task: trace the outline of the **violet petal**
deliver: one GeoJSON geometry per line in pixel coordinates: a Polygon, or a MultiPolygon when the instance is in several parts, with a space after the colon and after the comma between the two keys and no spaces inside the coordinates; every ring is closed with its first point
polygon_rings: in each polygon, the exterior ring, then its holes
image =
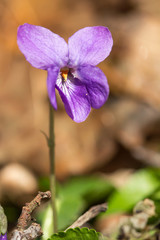
{"type": "Polygon", "coordinates": [[[60,69],[57,67],[53,68],[49,68],[48,70],[47,83],[47,88],[49,97],[51,104],[54,108],[55,109],[57,110],[57,104],[55,91],[55,87],[56,83],[59,73],[60,69]]]}
{"type": "Polygon", "coordinates": [[[89,114],[91,109],[90,103],[88,95],[86,88],[79,79],[74,78],[71,80],[67,80],[66,82],[62,82],[61,79],[58,79],[56,86],[57,90],[58,90],[63,102],[67,113],[71,118],[73,120],[78,123],[81,122],[85,121],[85,120],[89,114]]]}
{"type": "Polygon", "coordinates": [[[5,235],[1,234],[0,236],[0,240],[7,240],[7,233],[3,234],[5,235]]]}
{"type": "Polygon", "coordinates": [[[33,66],[37,68],[43,69],[47,70],[46,69],[52,66],[57,66],[62,67],[66,65],[68,61],[68,48],[67,44],[63,38],[47,29],[43,27],[33,25],[25,23],[24,25],[19,26],[17,36],[17,41],[19,48],[21,51],[25,56],[27,61],[33,66]]]}
{"type": "Polygon", "coordinates": [[[109,93],[109,87],[106,76],[104,74],[98,67],[90,66],[83,66],[85,67],[80,67],[77,69],[77,73],[79,78],[85,85],[87,89],[89,97],[90,97],[91,106],[94,108],[100,108],[106,101],[108,97],[109,93]]]}
{"type": "Polygon", "coordinates": [[[113,40],[110,32],[107,27],[100,26],[96,26],[94,27],[88,27],[81,29],[74,34],[70,37],[68,42],[69,52],[69,66],[73,67],[79,65],[91,65],[95,66],[96,65],[102,61],[109,55],[112,48],[113,42],[113,40]]]}

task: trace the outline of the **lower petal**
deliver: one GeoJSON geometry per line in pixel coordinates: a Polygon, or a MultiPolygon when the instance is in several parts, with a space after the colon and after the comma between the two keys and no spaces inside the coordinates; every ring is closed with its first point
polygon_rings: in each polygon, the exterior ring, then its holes
{"type": "Polygon", "coordinates": [[[83,66],[78,68],[77,71],[78,78],[84,83],[87,89],[89,97],[90,97],[90,102],[92,107],[98,109],[96,108],[100,108],[106,101],[108,97],[109,93],[109,87],[106,76],[104,74],[98,67],[96,67],[88,65],[89,66],[83,66]]]}
{"type": "Polygon", "coordinates": [[[62,82],[61,79],[58,79],[56,86],[57,90],[58,90],[63,102],[67,113],[71,118],[73,120],[78,123],[85,121],[85,120],[89,114],[91,109],[90,103],[88,95],[86,88],[82,83],[81,81],[76,78],[73,78],[70,82],[70,80],[65,81],[67,82],[62,82]]]}
{"type": "Polygon", "coordinates": [[[60,69],[56,67],[57,68],[50,68],[46,71],[48,71],[47,82],[47,88],[50,101],[52,106],[57,110],[57,104],[56,100],[55,87],[56,83],[59,73],[60,69]]]}

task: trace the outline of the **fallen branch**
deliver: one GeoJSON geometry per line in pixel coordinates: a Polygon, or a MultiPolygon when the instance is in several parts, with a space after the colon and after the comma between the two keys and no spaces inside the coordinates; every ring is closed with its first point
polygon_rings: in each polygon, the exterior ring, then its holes
{"type": "Polygon", "coordinates": [[[11,237],[11,240],[21,240],[21,239],[25,240],[34,239],[37,237],[42,235],[42,230],[39,224],[35,223],[33,223],[28,227],[29,224],[32,218],[31,215],[34,210],[39,206],[40,206],[42,200],[45,199],[50,199],[51,197],[51,192],[49,191],[45,192],[39,192],[37,196],[29,203],[25,203],[27,204],[22,208],[22,212],[18,220],[17,229],[14,230],[11,237]]]}
{"type": "Polygon", "coordinates": [[[32,223],[26,230],[20,231],[16,229],[12,234],[11,240],[28,240],[35,239],[43,234],[42,231],[41,227],[40,225],[36,223],[32,223]]]}
{"type": "Polygon", "coordinates": [[[101,204],[100,204],[92,207],[85,213],[81,216],[68,228],[66,230],[70,228],[81,227],[87,222],[91,219],[95,217],[101,212],[105,212],[107,209],[107,204],[105,203],[101,204]]]}
{"type": "Polygon", "coordinates": [[[131,151],[134,157],[140,161],[150,166],[156,167],[159,168],[160,166],[160,155],[159,153],[146,148],[141,146],[137,147],[136,147],[132,149],[131,150],[131,151]]]}

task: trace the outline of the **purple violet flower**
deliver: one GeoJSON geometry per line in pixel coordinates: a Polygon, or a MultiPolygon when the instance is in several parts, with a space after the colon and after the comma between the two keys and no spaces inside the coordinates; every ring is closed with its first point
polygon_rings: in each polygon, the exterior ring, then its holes
{"type": "Polygon", "coordinates": [[[91,108],[100,108],[107,100],[109,93],[109,88],[106,77],[104,74],[96,65],[105,59],[110,53],[113,44],[113,40],[110,32],[107,28],[102,26],[88,27],[79,30],[70,37],[67,44],[63,38],[47,29],[42,27],[25,23],[18,28],[17,40],[19,48],[26,58],[27,61],[33,66],[37,68],[47,70],[48,74],[47,79],[47,85],[48,93],[52,106],[57,110],[57,105],[55,92],[55,88],[58,90],[65,107],[67,114],[76,122],[81,122],[86,119],[90,112],[91,108]]]}
{"type": "Polygon", "coordinates": [[[7,240],[7,233],[3,234],[5,235],[1,234],[0,236],[0,240],[7,240]]]}

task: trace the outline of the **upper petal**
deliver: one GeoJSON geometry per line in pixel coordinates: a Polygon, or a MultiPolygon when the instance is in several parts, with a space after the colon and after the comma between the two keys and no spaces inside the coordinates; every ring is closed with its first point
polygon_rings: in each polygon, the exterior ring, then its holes
{"type": "Polygon", "coordinates": [[[113,42],[113,40],[110,32],[107,27],[100,26],[96,26],[94,27],[88,27],[81,29],[74,34],[70,37],[68,42],[69,52],[69,65],[72,67],[79,65],[91,65],[95,66],[96,65],[102,61],[109,55],[112,48],[113,42]]]}
{"type": "Polygon", "coordinates": [[[77,74],[79,78],[85,85],[87,89],[89,97],[90,97],[91,106],[94,108],[100,108],[106,101],[108,97],[109,93],[109,87],[106,76],[104,74],[98,67],[90,66],[82,66],[84,67],[79,67],[77,70],[77,74]]]}
{"type": "Polygon", "coordinates": [[[68,48],[67,44],[63,38],[47,29],[43,27],[33,25],[25,23],[24,25],[19,26],[17,36],[17,41],[19,48],[26,58],[34,67],[42,69],[46,69],[52,66],[57,66],[61,67],[65,66],[68,61],[68,48]]]}
{"type": "Polygon", "coordinates": [[[57,79],[59,74],[59,70],[61,70],[57,67],[53,68],[49,68],[48,70],[47,83],[47,88],[50,101],[52,105],[56,110],[57,108],[57,104],[56,100],[55,87],[57,79]]]}
{"type": "Polygon", "coordinates": [[[67,113],[71,118],[73,120],[78,123],[81,122],[85,121],[85,120],[89,114],[91,109],[90,102],[88,96],[88,94],[86,88],[82,83],[82,82],[75,78],[70,81],[70,80],[65,81],[67,82],[62,82],[61,79],[58,79],[56,86],[57,90],[58,90],[63,102],[67,113]]]}

